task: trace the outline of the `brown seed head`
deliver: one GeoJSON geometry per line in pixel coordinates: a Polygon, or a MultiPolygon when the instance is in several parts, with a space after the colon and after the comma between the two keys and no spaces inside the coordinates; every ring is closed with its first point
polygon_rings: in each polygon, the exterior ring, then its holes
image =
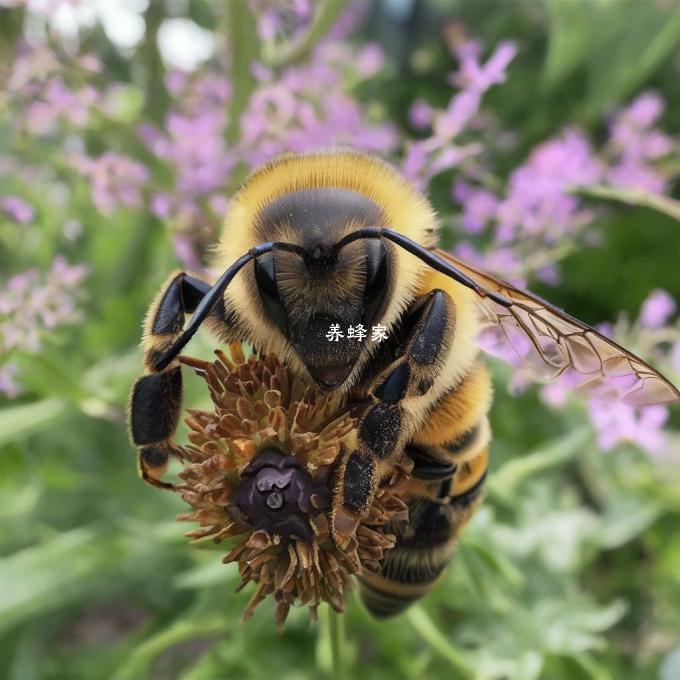
{"type": "Polygon", "coordinates": [[[241,579],[239,589],[252,581],[258,585],[243,615],[247,619],[266,596],[272,593],[277,603],[276,622],[282,625],[292,604],[309,605],[314,618],[318,604],[326,601],[337,611],[341,611],[354,574],[378,571],[384,552],[394,546],[395,536],[385,531],[385,524],[407,518],[407,507],[399,496],[409,474],[401,465],[381,484],[372,504],[349,541],[342,549],[332,541],[329,520],[335,468],[354,447],[357,423],[349,416],[349,405],[331,393],[323,393],[292,375],[274,355],[245,358],[240,345],[230,345],[231,359],[218,349],[216,362],[209,362],[183,357],[182,362],[193,367],[208,385],[214,408],[210,411],[190,410],[186,422],[190,429],[188,444],[175,450],[185,463],[177,490],[194,511],[180,515],[178,519],[198,522],[201,527],[186,534],[195,539],[236,540],[236,545],[222,561],[237,563],[241,579]]]}

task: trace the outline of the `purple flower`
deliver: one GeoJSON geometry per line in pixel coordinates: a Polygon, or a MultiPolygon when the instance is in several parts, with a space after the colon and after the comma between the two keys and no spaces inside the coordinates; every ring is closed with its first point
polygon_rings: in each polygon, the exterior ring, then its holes
{"type": "Polygon", "coordinates": [[[25,224],[32,221],[34,216],[34,212],[32,207],[22,199],[15,196],[6,196],[0,200],[0,206],[12,220],[19,224],[25,224]]]}
{"type": "Polygon", "coordinates": [[[20,394],[21,389],[17,381],[19,370],[17,366],[13,364],[0,365],[0,392],[10,399],[14,398],[20,394]]]}
{"type": "Polygon", "coordinates": [[[640,129],[646,129],[654,125],[663,114],[665,109],[665,103],[658,93],[651,91],[646,91],[641,94],[625,109],[619,114],[619,118],[631,126],[640,129]]]}
{"type": "Polygon", "coordinates": [[[471,90],[469,91],[465,90],[452,98],[446,110],[443,113],[436,115],[433,127],[435,135],[442,139],[451,139],[458,135],[467,126],[478,111],[481,101],[481,95],[477,91],[471,90]]]}
{"type": "Polygon", "coordinates": [[[497,197],[489,191],[469,185],[462,181],[454,183],[453,194],[454,198],[463,206],[463,212],[461,218],[461,227],[470,234],[480,234],[495,217],[498,209],[499,201],[497,197]]]}
{"type": "Polygon", "coordinates": [[[173,237],[173,244],[175,253],[182,264],[188,270],[197,272],[202,270],[203,268],[200,258],[196,250],[195,244],[192,241],[186,234],[176,233],[173,237]]]}
{"type": "Polygon", "coordinates": [[[478,116],[483,94],[493,85],[505,80],[505,70],[515,53],[515,47],[509,43],[500,44],[485,64],[480,63],[480,51],[478,43],[468,41],[458,48],[458,55],[461,61],[460,70],[448,81],[463,89],[452,97],[445,110],[428,111],[425,103],[417,102],[412,111],[416,117],[415,124],[426,121],[432,125],[433,134],[430,138],[410,145],[401,170],[422,189],[434,175],[450,168],[459,166],[465,161],[482,152],[482,146],[475,142],[457,146],[454,142],[462,132],[473,129],[478,116]]]}
{"type": "Polygon", "coordinates": [[[278,34],[283,28],[280,16],[274,7],[270,7],[259,14],[257,21],[257,31],[260,38],[266,42],[273,42],[278,34]]]}
{"type": "Polygon", "coordinates": [[[429,127],[432,123],[434,110],[426,100],[420,98],[414,101],[409,111],[409,121],[414,128],[418,130],[423,130],[429,127]]]}
{"type": "Polygon", "coordinates": [[[458,49],[457,53],[461,63],[459,71],[450,77],[450,83],[463,89],[481,94],[485,92],[494,85],[506,82],[506,70],[509,64],[517,53],[516,45],[511,42],[503,42],[498,45],[489,59],[485,64],[481,64],[479,60],[481,49],[476,41],[470,41],[458,49]]]}
{"type": "Polygon", "coordinates": [[[652,167],[625,159],[618,164],[612,166],[606,173],[606,179],[608,183],[614,186],[625,188],[640,189],[656,193],[663,193],[666,186],[666,181],[652,167]]]}
{"type": "Polygon", "coordinates": [[[499,246],[480,254],[470,242],[464,241],[457,245],[455,250],[457,255],[482,269],[509,281],[518,286],[526,286],[526,281],[522,275],[523,268],[516,252],[511,247],[499,246]]]}
{"type": "Polygon", "coordinates": [[[333,25],[325,37],[323,41],[342,41],[347,39],[360,25],[364,19],[371,5],[363,0],[351,0],[347,4],[340,16],[333,25]]]}
{"type": "MultiPolygon", "coordinates": [[[[45,332],[54,330],[58,325],[73,323],[81,319],[76,304],[80,286],[86,274],[86,267],[82,265],[69,265],[63,257],[56,257],[49,272],[41,276],[37,270],[28,270],[16,275],[1,283],[0,290],[0,362],[3,355],[13,349],[26,353],[34,353],[40,350],[42,337],[45,332]]],[[[0,376],[0,390],[8,396],[14,396],[16,392],[16,370],[5,366],[4,371],[0,376]]]]}
{"type": "Polygon", "coordinates": [[[601,164],[592,155],[587,141],[582,134],[574,130],[567,130],[561,136],[544,143],[534,149],[526,163],[515,170],[510,177],[507,195],[498,208],[499,231],[498,238],[500,242],[508,242],[515,238],[540,235],[550,240],[557,240],[562,234],[590,220],[590,213],[581,207],[580,200],[567,192],[574,186],[591,184],[598,181],[602,172],[601,164]]]}
{"type": "Polygon", "coordinates": [[[672,296],[666,291],[661,289],[657,289],[650,294],[641,307],[640,316],[640,320],[643,326],[650,329],[661,328],[677,309],[676,304],[672,296]]]}
{"type": "Polygon", "coordinates": [[[558,409],[565,405],[570,395],[573,394],[574,388],[581,383],[585,379],[582,375],[573,370],[569,370],[564,373],[555,381],[546,385],[541,389],[540,394],[542,401],[553,408],[558,409]]]}
{"type": "Polygon", "coordinates": [[[662,454],[667,448],[667,437],[663,431],[663,427],[668,419],[669,415],[668,409],[664,406],[659,405],[649,406],[638,409],[622,403],[601,401],[589,401],[588,408],[590,419],[596,431],[598,444],[605,452],[611,450],[623,442],[629,442],[652,454],[662,454]]]}
{"type": "Polygon", "coordinates": [[[671,364],[673,368],[676,373],[680,374],[680,341],[674,344],[671,354],[671,364]]]}
{"type": "Polygon", "coordinates": [[[170,215],[172,204],[172,199],[170,195],[163,193],[157,193],[152,196],[150,206],[154,215],[161,218],[166,218],[170,215]]]}
{"type": "Polygon", "coordinates": [[[111,214],[120,207],[140,207],[142,200],[142,190],[150,177],[147,168],[138,162],[128,157],[112,152],[108,152],[97,158],[93,158],[78,154],[74,154],[71,159],[72,166],[86,178],[90,181],[93,202],[99,211],[105,214],[111,214]]]}
{"type": "Polygon", "coordinates": [[[381,47],[373,42],[362,47],[357,57],[356,66],[357,73],[364,79],[370,78],[377,74],[383,66],[385,61],[385,56],[381,47]]]}
{"type": "Polygon", "coordinates": [[[664,110],[664,103],[657,93],[645,92],[636,98],[629,106],[615,115],[610,126],[610,138],[608,146],[613,159],[606,177],[607,181],[613,185],[646,190],[658,193],[663,192],[666,186],[666,180],[649,162],[668,155],[674,149],[674,143],[671,138],[652,127],[661,116],[664,110]]]}

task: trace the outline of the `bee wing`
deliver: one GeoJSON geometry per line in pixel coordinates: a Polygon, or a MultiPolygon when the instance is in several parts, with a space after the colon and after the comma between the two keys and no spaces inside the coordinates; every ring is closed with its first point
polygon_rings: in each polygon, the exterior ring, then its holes
{"type": "Polygon", "coordinates": [[[481,288],[502,295],[513,304],[504,307],[480,295],[480,306],[484,315],[483,326],[497,345],[507,350],[499,354],[513,363],[526,366],[544,379],[553,379],[566,374],[575,384],[574,389],[592,398],[613,399],[635,406],[680,402],[680,391],[649,364],[587,325],[539,297],[488,274],[442,250],[435,249],[437,255],[450,262],[476,282],[481,288]]]}

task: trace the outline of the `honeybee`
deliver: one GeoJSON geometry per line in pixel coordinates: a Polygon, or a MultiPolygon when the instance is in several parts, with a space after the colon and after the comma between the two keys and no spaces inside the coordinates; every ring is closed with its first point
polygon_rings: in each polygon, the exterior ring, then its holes
{"type": "Polygon", "coordinates": [[[406,452],[413,462],[408,522],[394,527],[398,545],[386,554],[380,574],[361,576],[361,596],[374,616],[394,615],[430,590],[449,562],[457,535],[479,505],[487,472],[491,434],[487,415],[493,398],[490,377],[478,354],[477,336],[484,322],[497,330],[516,349],[525,340],[521,358],[557,376],[569,370],[583,375],[583,389],[638,405],[680,401],[680,391],[649,365],[601,334],[542,299],[494,277],[437,248],[437,221],[430,203],[389,165],[370,155],[345,150],[279,157],[252,174],[232,201],[211,266],[222,273],[215,282],[180,271],[170,275],[147,313],[143,339],[146,374],[133,385],[130,406],[130,435],[139,452],[140,475],[152,485],[169,487],[162,479],[181,408],[182,380],[178,355],[203,322],[222,342],[249,342],[261,353],[273,353],[305,380],[358,404],[356,445],[339,464],[330,517],[334,541],[346,540],[371,502],[380,479],[406,452]],[[360,341],[344,332],[329,341],[327,334],[334,323],[338,328],[382,326],[388,338],[382,342],[360,341]],[[185,314],[193,315],[185,328],[185,314]]]}

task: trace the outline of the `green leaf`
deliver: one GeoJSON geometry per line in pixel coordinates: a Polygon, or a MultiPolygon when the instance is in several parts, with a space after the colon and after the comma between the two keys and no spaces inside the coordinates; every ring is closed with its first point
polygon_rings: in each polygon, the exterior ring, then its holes
{"type": "Polygon", "coordinates": [[[513,459],[506,463],[488,479],[488,490],[492,497],[503,501],[512,503],[518,488],[523,482],[544,471],[560,465],[571,459],[586,446],[592,435],[589,427],[583,426],[566,436],[561,437],[536,451],[520,458],[513,459]]]}
{"type": "Polygon", "coordinates": [[[589,116],[594,117],[602,115],[606,108],[628,96],[647,79],[651,76],[661,63],[676,50],[680,36],[680,7],[672,2],[665,8],[651,3],[634,1],[609,2],[602,6],[607,9],[599,16],[599,26],[606,25],[607,31],[597,31],[598,39],[590,53],[587,102],[586,109],[589,116]]]}
{"type": "Polygon", "coordinates": [[[476,674],[474,667],[463,652],[453,645],[437,627],[427,614],[421,607],[416,605],[410,608],[407,613],[407,618],[415,630],[420,636],[426,642],[455,668],[461,678],[474,678],[476,674]]]}
{"type": "Polygon", "coordinates": [[[597,541],[600,547],[606,549],[613,549],[621,547],[648,529],[661,515],[661,510],[654,502],[631,510],[624,508],[618,511],[612,519],[605,517],[605,524],[600,532],[598,532],[597,541]]]}
{"type": "Polygon", "coordinates": [[[228,631],[228,623],[225,617],[217,615],[209,615],[195,620],[178,620],[166,628],[142,641],[129,655],[123,664],[112,675],[118,680],[134,680],[138,678],[149,677],[149,668],[155,658],[167,649],[183,642],[201,637],[223,635],[228,631]]]}
{"type": "Polygon", "coordinates": [[[0,581],[3,585],[3,595],[0,601],[0,631],[11,627],[24,620],[35,618],[45,612],[54,610],[67,603],[82,597],[88,579],[105,579],[102,569],[109,561],[110,540],[99,533],[93,528],[79,528],[56,536],[52,539],[0,560],[0,581]]]}
{"type": "MultiPolygon", "coordinates": [[[[174,585],[179,589],[198,589],[219,584],[221,584],[227,589],[234,588],[238,580],[238,573],[234,565],[224,565],[217,554],[211,553],[212,560],[189,571],[179,574],[174,581],[174,585]]],[[[220,546],[222,552],[226,554],[225,546],[220,546]]]]}
{"type": "Polygon", "coordinates": [[[586,61],[597,24],[593,20],[597,8],[595,2],[575,2],[560,0],[546,0],[546,6],[548,14],[549,34],[548,52],[546,58],[543,74],[543,81],[546,88],[552,89],[586,61]]]}
{"type": "Polygon", "coordinates": [[[52,426],[58,421],[63,419],[66,413],[66,402],[60,398],[54,397],[29,404],[6,407],[0,413],[0,445],[18,439],[23,438],[32,433],[52,426]]]}

